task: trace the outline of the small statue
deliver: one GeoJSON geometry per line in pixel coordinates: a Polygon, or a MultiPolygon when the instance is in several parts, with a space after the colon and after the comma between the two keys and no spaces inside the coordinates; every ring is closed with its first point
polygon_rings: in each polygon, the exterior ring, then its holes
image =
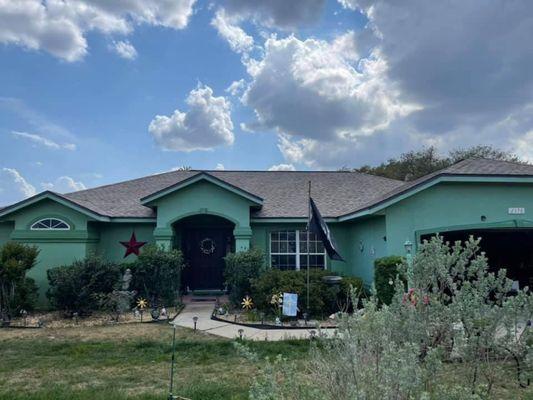
{"type": "Polygon", "coordinates": [[[126,269],[124,274],[122,278],[122,289],[123,291],[127,291],[129,288],[132,278],[132,274],[130,268],[126,269]]]}

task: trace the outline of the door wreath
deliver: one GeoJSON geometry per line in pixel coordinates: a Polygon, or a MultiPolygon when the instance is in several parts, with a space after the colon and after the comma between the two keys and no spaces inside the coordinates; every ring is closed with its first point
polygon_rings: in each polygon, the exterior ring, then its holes
{"type": "Polygon", "coordinates": [[[215,244],[212,238],[205,238],[200,241],[200,250],[205,254],[210,255],[208,254],[213,254],[215,250],[215,244]]]}

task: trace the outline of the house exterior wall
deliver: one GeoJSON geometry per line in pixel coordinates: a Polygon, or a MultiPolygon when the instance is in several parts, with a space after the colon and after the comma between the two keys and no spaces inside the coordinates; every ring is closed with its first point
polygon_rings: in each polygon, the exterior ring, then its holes
{"type": "Polygon", "coordinates": [[[251,202],[238,195],[206,181],[200,181],[157,200],[154,204],[157,208],[157,226],[154,232],[155,241],[166,246],[171,246],[174,234],[172,227],[174,223],[189,216],[201,214],[211,214],[227,219],[235,224],[234,233],[237,251],[248,250],[252,233],[250,225],[250,210],[251,202]]]}
{"type": "Polygon", "coordinates": [[[94,250],[97,254],[110,261],[115,262],[131,262],[135,260],[136,256],[131,254],[124,258],[125,251],[125,247],[121,245],[120,241],[128,241],[134,231],[138,241],[155,243],[154,234],[155,223],[98,223],[95,228],[99,233],[99,240],[96,244],[94,250]]]}
{"type": "Polygon", "coordinates": [[[71,263],[77,259],[81,259],[85,257],[91,245],[97,241],[98,237],[88,229],[89,217],[51,200],[44,200],[9,215],[8,222],[1,223],[4,227],[0,236],[0,243],[10,240],[37,246],[39,253],[35,267],[28,272],[28,276],[34,279],[39,287],[39,305],[46,304],[47,277],[46,272],[50,268],[71,263]],[[30,226],[39,219],[54,217],[64,220],[70,225],[71,230],[65,231],[31,231],[30,226]],[[13,228],[7,236],[5,225],[13,228]]]}
{"type": "Polygon", "coordinates": [[[389,255],[401,255],[405,254],[404,245],[406,239],[417,244],[417,236],[424,233],[473,228],[512,227],[533,221],[533,185],[529,184],[507,183],[480,183],[440,183],[391,206],[385,210],[386,217],[387,251],[389,255]],[[525,207],[525,214],[519,215],[508,214],[511,207],[525,207]],[[485,221],[481,220],[482,215],[486,217],[485,221]]]}
{"type": "Polygon", "coordinates": [[[386,220],[385,216],[374,216],[369,218],[359,220],[352,223],[346,237],[348,241],[344,247],[348,250],[347,256],[350,261],[350,268],[349,275],[357,276],[363,279],[364,283],[367,287],[373,283],[374,277],[374,260],[381,257],[387,256],[386,225],[386,220]]]}

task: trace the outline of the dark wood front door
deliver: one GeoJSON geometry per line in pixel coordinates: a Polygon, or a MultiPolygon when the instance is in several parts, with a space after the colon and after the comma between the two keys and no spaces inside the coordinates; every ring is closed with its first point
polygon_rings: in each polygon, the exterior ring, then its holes
{"type": "Polygon", "coordinates": [[[183,276],[183,285],[191,290],[206,289],[223,289],[224,285],[223,280],[224,261],[223,258],[231,249],[232,239],[232,233],[231,229],[188,228],[184,233],[183,238],[183,246],[186,265],[183,276]]]}

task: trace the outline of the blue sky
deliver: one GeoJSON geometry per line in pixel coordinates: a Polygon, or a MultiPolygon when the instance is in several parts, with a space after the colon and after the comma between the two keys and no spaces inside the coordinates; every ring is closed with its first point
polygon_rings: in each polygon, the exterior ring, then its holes
{"type": "Polygon", "coordinates": [[[399,8],[393,1],[325,0],[264,1],[227,0],[218,2],[178,0],[173,5],[159,0],[124,0],[106,3],[101,0],[0,0],[0,206],[46,189],[66,192],[189,166],[198,169],[326,169],[375,163],[413,148],[435,144],[440,151],[477,144],[494,144],[530,160],[533,137],[533,79],[530,73],[532,50],[524,45],[523,38],[532,34],[532,5],[516,0],[511,7],[502,1],[480,9],[481,0],[467,6],[456,0],[445,6],[408,0],[399,8]]]}

